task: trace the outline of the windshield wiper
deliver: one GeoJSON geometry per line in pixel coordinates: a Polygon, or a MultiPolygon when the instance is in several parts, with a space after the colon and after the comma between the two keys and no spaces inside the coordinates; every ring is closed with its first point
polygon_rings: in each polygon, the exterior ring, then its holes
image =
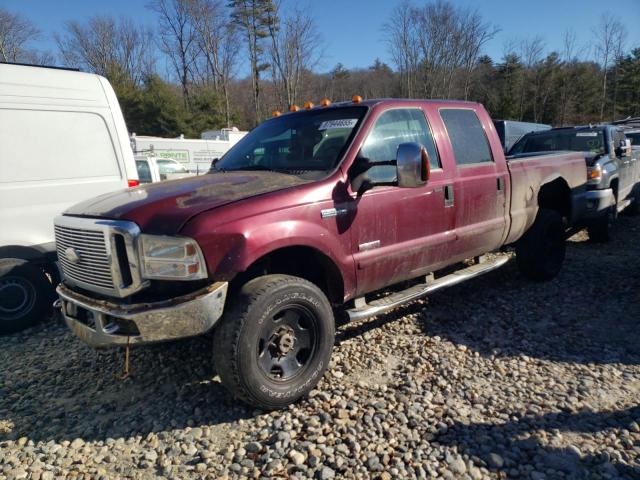
{"type": "Polygon", "coordinates": [[[269,171],[284,174],[295,174],[296,170],[292,169],[278,168],[273,168],[267,167],[263,165],[248,165],[236,168],[232,170],[226,170],[229,171],[269,171]]]}
{"type": "Polygon", "coordinates": [[[277,171],[274,169],[270,168],[263,165],[247,165],[235,168],[229,171],[253,171],[251,170],[258,171],[277,171]]]}

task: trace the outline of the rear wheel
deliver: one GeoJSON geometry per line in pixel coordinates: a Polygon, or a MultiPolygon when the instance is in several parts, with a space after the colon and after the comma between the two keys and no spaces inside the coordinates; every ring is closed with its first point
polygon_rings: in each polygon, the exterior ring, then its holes
{"type": "Polygon", "coordinates": [[[54,293],[53,287],[42,269],[23,260],[13,259],[2,259],[0,263],[0,334],[7,334],[17,332],[27,328],[44,319],[49,310],[54,293]]]}
{"type": "Polygon", "coordinates": [[[334,341],[334,319],[330,304],[323,292],[313,284],[301,278],[285,275],[266,275],[245,284],[217,327],[214,336],[214,362],[222,382],[234,395],[250,405],[267,410],[285,407],[308,393],[319,381],[328,365],[334,341]]]}
{"type": "Polygon", "coordinates": [[[565,233],[561,216],[557,211],[546,209],[539,209],[535,222],[516,245],[516,260],[521,273],[528,278],[539,281],[552,279],[560,272],[566,253],[565,233]]]}

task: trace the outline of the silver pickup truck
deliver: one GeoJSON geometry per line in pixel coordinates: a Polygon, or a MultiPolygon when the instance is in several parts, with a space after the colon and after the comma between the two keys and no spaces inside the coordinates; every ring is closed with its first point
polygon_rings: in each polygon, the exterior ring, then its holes
{"type": "Polygon", "coordinates": [[[587,203],[581,221],[587,228],[590,238],[595,241],[604,242],[609,240],[611,227],[618,213],[625,209],[638,210],[640,206],[640,151],[631,148],[631,141],[626,137],[624,129],[616,125],[597,125],[553,129],[545,131],[528,133],[509,150],[509,156],[531,155],[553,151],[563,150],[584,152],[587,164],[587,203]]]}

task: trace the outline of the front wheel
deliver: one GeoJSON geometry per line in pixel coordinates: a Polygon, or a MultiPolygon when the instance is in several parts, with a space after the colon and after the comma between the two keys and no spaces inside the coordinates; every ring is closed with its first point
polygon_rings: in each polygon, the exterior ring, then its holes
{"type": "Polygon", "coordinates": [[[214,334],[214,360],[217,371],[223,383],[233,395],[252,406],[267,410],[283,408],[307,394],[319,381],[328,366],[334,341],[334,319],[330,303],[321,290],[313,284],[301,278],[285,275],[266,275],[250,281],[242,287],[232,306],[224,315],[214,334]]]}
{"type": "Polygon", "coordinates": [[[607,243],[611,238],[611,234],[617,215],[617,209],[615,204],[607,209],[606,213],[594,220],[587,226],[587,230],[590,240],[597,243],[607,243]]]}
{"type": "Polygon", "coordinates": [[[50,307],[54,292],[53,287],[42,269],[23,260],[15,259],[2,259],[0,263],[0,334],[7,334],[17,332],[27,328],[44,319],[50,307]]]}
{"type": "Polygon", "coordinates": [[[539,209],[535,222],[516,245],[516,262],[522,274],[528,278],[539,281],[549,280],[555,277],[560,271],[565,257],[566,249],[564,225],[561,215],[557,211],[546,209],[539,209]]]}

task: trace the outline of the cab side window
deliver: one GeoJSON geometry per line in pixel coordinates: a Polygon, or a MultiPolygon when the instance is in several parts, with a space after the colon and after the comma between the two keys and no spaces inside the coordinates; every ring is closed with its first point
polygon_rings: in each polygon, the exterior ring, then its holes
{"type": "MultiPolygon", "coordinates": [[[[372,162],[396,160],[396,154],[399,144],[413,142],[423,145],[428,152],[432,169],[440,168],[439,158],[430,129],[423,112],[418,108],[396,109],[386,111],[379,117],[364,143],[359,156],[367,159],[372,162]]],[[[369,171],[369,176],[374,180],[380,182],[393,182],[396,178],[396,167],[391,165],[374,166],[369,171]]]]}
{"type": "Polygon", "coordinates": [[[441,109],[440,114],[447,131],[453,148],[455,159],[457,165],[467,165],[493,162],[492,156],[488,141],[481,123],[474,111],[469,109],[441,109]]]}
{"type": "Polygon", "coordinates": [[[152,183],[152,178],[151,173],[148,161],[144,160],[136,160],[136,165],[139,179],[141,183],[152,183]]]}

